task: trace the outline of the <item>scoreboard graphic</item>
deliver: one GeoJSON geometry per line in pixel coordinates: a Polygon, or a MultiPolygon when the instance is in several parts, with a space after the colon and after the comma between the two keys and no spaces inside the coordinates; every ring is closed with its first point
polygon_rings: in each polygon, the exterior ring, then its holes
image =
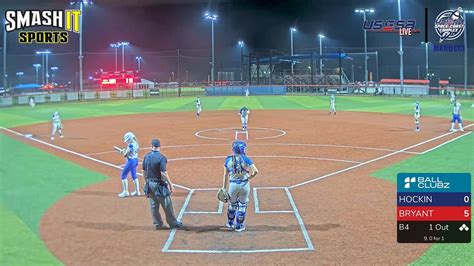
{"type": "Polygon", "coordinates": [[[398,243],[471,243],[471,173],[399,173],[397,177],[397,239],[398,243]]]}

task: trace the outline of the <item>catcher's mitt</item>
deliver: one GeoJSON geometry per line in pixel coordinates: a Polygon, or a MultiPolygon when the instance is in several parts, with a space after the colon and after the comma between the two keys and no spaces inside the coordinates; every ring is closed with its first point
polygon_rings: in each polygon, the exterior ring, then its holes
{"type": "Polygon", "coordinates": [[[230,197],[229,193],[227,192],[225,188],[220,188],[217,193],[217,199],[220,201],[225,203],[229,201],[230,197]]]}

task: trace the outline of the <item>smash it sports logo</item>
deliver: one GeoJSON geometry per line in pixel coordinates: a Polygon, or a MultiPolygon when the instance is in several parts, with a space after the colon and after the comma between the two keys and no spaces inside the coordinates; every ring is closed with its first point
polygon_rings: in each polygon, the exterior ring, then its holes
{"type": "Polygon", "coordinates": [[[404,187],[405,189],[409,189],[413,187],[416,187],[420,189],[449,189],[450,187],[450,182],[446,182],[442,181],[440,177],[431,177],[425,176],[427,177],[406,177],[404,180],[404,187]]]}
{"type": "Polygon", "coordinates": [[[416,24],[416,20],[412,19],[407,19],[395,20],[368,20],[364,21],[363,29],[369,31],[387,33],[397,33],[402,36],[409,36],[414,33],[418,33],[421,31],[415,28],[416,24]]]}
{"type": "Polygon", "coordinates": [[[7,10],[5,14],[6,23],[5,24],[5,28],[6,32],[12,32],[18,30],[18,42],[21,44],[30,44],[34,43],[41,44],[64,44],[68,43],[69,36],[69,32],[79,33],[80,22],[81,18],[81,11],[79,10],[7,10]],[[25,29],[36,27],[46,27],[44,26],[56,28],[57,30],[42,31],[36,30],[27,30],[25,29]]]}

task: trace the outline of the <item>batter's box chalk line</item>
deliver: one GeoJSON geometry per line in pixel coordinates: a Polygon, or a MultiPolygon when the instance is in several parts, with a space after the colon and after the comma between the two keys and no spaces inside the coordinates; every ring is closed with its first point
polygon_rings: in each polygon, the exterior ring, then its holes
{"type": "Polygon", "coordinates": [[[216,128],[206,129],[195,132],[195,136],[199,138],[214,140],[232,140],[231,138],[217,137],[206,136],[202,133],[213,132],[213,131],[222,132],[235,131],[235,139],[237,136],[237,132],[247,132],[247,140],[248,138],[248,131],[271,131],[276,133],[273,136],[253,138],[256,140],[262,140],[278,138],[286,135],[287,133],[285,130],[281,129],[270,128],[254,127],[249,127],[248,126],[247,131],[241,130],[241,128],[235,127],[230,127],[226,128],[216,128]]]}
{"type": "MultiPolygon", "coordinates": [[[[277,214],[286,213],[294,215],[298,223],[305,242],[305,247],[297,248],[275,248],[253,249],[221,249],[215,250],[209,249],[169,249],[175,239],[177,231],[176,229],[172,229],[169,236],[162,249],[162,252],[185,253],[204,253],[213,254],[236,253],[259,253],[282,252],[314,251],[314,247],[302,218],[297,208],[291,193],[287,187],[258,187],[253,189],[255,212],[259,214],[277,214]],[[279,189],[284,191],[292,207],[291,211],[286,210],[262,211],[259,209],[258,202],[257,190],[264,190],[267,189],[279,189]]],[[[194,213],[186,211],[193,194],[198,189],[192,189],[188,194],[182,207],[178,215],[177,219],[181,221],[185,214],[189,215],[194,213]]],[[[209,188],[204,190],[218,190],[209,188]]],[[[211,212],[211,214],[216,214],[216,212],[211,212]]],[[[234,232],[229,232],[230,234],[234,232]]]]}

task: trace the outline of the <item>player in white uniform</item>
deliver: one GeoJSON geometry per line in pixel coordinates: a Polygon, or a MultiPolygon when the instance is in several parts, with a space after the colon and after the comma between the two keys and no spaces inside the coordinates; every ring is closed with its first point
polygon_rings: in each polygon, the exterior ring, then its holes
{"type": "Polygon", "coordinates": [[[456,102],[454,105],[453,109],[452,120],[452,125],[450,131],[455,131],[455,124],[457,121],[460,132],[461,131],[465,131],[463,129],[462,123],[461,112],[461,104],[460,102],[456,102]]]}
{"type": "Polygon", "coordinates": [[[415,130],[415,131],[419,132],[420,130],[420,123],[421,109],[419,101],[416,101],[415,103],[414,112],[415,130]]]}
{"type": "Polygon", "coordinates": [[[58,113],[57,111],[53,113],[52,122],[52,127],[51,140],[54,140],[54,137],[57,131],[59,134],[60,138],[63,138],[62,128],[61,118],[60,120],[59,111],[58,113]]]}
{"type": "Polygon", "coordinates": [[[139,196],[141,195],[139,187],[139,180],[137,176],[138,157],[139,145],[136,136],[131,132],[127,132],[124,136],[124,141],[127,145],[127,147],[123,149],[116,149],[126,158],[126,162],[122,170],[121,175],[122,187],[123,191],[117,196],[121,198],[129,196],[127,175],[130,173],[136,190],[131,193],[131,196],[139,196]]]}
{"type": "Polygon", "coordinates": [[[249,181],[255,177],[258,173],[258,170],[252,160],[246,156],[246,143],[242,141],[235,141],[232,145],[233,154],[227,157],[224,164],[223,188],[227,189],[227,183],[229,183],[229,202],[227,216],[228,220],[226,226],[229,228],[235,228],[235,231],[240,232],[245,230],[244,222],[246,215],[247,203],[248,205],[250,190],[250,186],[249,181]]]}
{"type": "Polygon", "coordinates": [[[200,113],[202,112],[202,104],[199,96],[196,101],[196,116],[199,117],[200,117],[200,113]]]}
{"type": "Polygon", "coordinates": [[[247,128],[248,122],[248,118],[250,111],[247,107],[243,106],[239,111],[239,115],[241,116],[242,129],[243,131],[247,131],[248,127],[247,128]]]}
{"type": "Polygon", "coordinates": [[[456,97],[454,91],[450,91],[450,102],[451,104],[455,104],[456,102],[456,97]]]}
{"type": "Polygon", "coordinates": [[[31,108],[34,108],[35,106],[35,102],[33,97],[32,96],[29,100],[29,104],[31,108]]]}
{"type": "Polygon", "coordinates": [[[246,88],[245,94],[246,98],[248,98],[250,93],[248,88],[246,88]]]}
{"type": "Polygon", "coordinates": [[[336,102],[334,94],[333,93],[330,97],[330,112],[328,113],[329,115],[333,113],[334,113],[335,116],[336,114],[336,102]]]}

